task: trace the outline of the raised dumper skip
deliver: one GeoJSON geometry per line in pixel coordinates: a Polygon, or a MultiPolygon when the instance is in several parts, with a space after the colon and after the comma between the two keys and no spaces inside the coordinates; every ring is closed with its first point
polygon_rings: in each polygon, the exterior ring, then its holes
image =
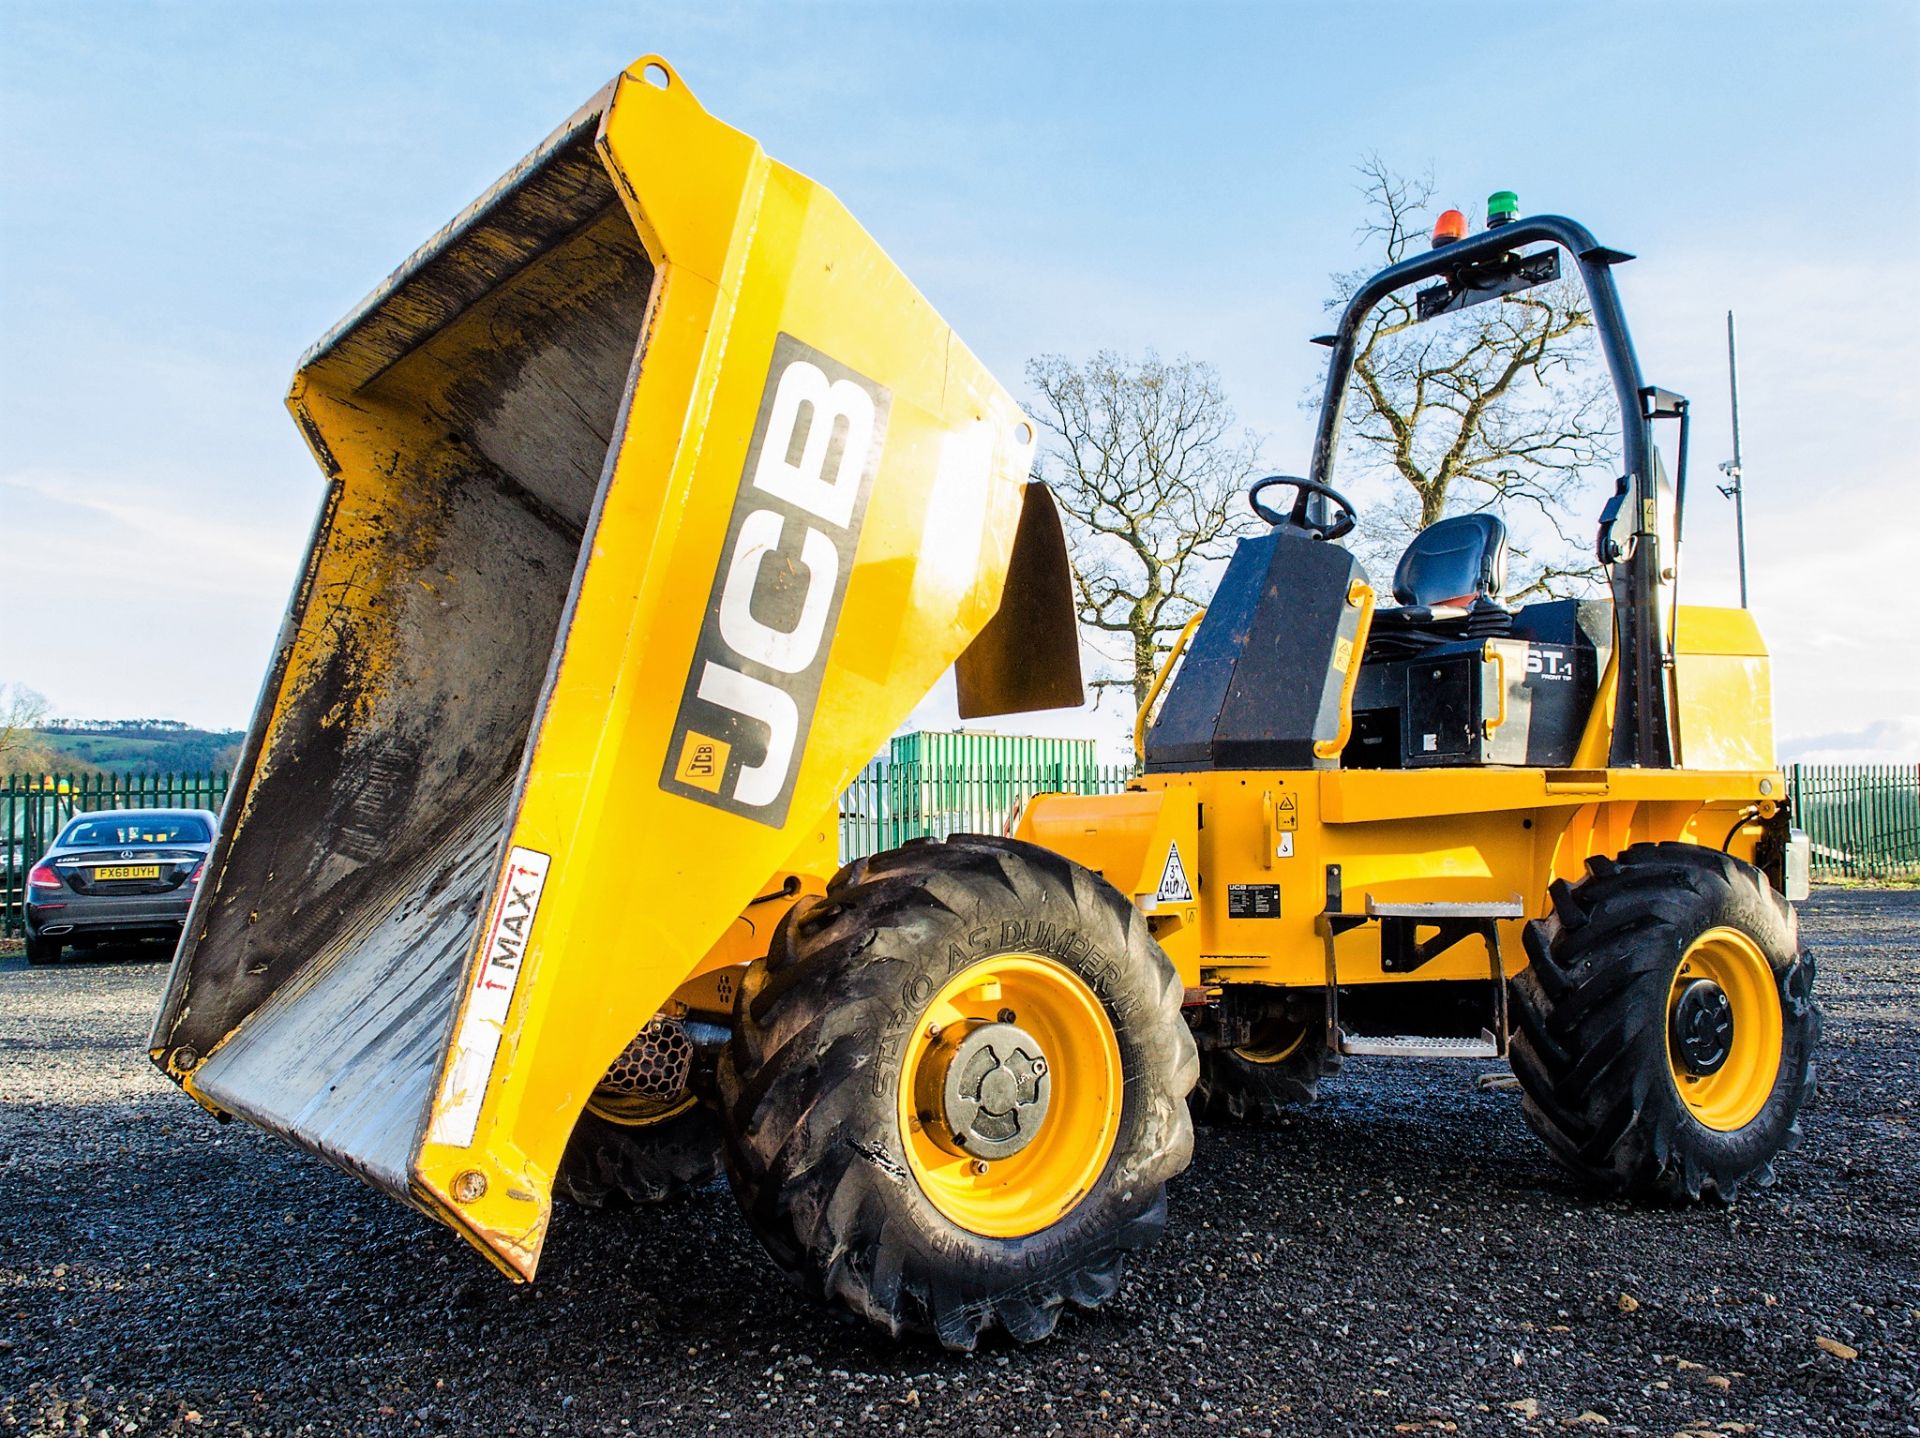
{"type": "Polygon", "coordinates": [[[1789,900],[1805,872],[1772,757],[1765,650],[1745,613],[1676,605],[1678,504],[1651,436],[1685,401],[1642,383],[1609,272],[1623,257],[1569,221],[1496,208],[1496,224],[1375,277],[1342,319],[1310,477],[1255,486],[1270,533],[1245,541],[1140,718],[1141,777],[1122,795],[1033,799],[1012,836],[961,836],[835,865],[837,795],[950,665],[969,718],[1079,702],[1071,580],[1051,498],[1028,480],[1033,427],[834,197],[704,112],[666,61],[638,61],[413,257],[300,362],[288,403],[328,481],[316,533],[151,1040],[152,1058],[202,1104],[280,1133],[453,1227],[512,1277],[532,1279],[558,1196],[586,1204],[660,1199],[724,1172],[775,1264],[826,1303],[964,1349],[994,1325],[1028,1341],[1118,1290],[1128,1254],[1156,1239],[1199,1112],[1250,1121],[1307,1097],[1343,1054],[1511,1054],[1534,1126],[1573,1169],[1627,1192],[1731,1198],[1795,1138],[1819,1022],[1789,900]],[[1400,563],[1390,607],[1342,546],[1352,513],[1330,484],[1340,397],[1364,308],[1408,285],[1436,315],[1554,276],[1565,254],[1586,282],[1623,413],[1625,476],[1600,528],[1612,603],[1501,606],[1504,533],[1491,518],[1430,528],[1400,563]]]}

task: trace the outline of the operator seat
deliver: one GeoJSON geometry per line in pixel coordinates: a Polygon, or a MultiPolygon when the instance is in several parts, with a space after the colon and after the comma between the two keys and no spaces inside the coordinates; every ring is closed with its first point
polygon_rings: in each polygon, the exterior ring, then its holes
{"type": "Polygon", "coordinates": [[[1407,547],[1396,569],[1393,595],[1401,606],[1467,608],[1480,598],[1493,599],[1504,586],[1508,547],[1505,523],[1491,514],[1473,513],[1443,519],[1419,532],[1407,547]]]}
{"type": "Polygon", "coordinates": [[[1393,594],[1400,607],[1377,610],[1373,619],[1374,642],[1368,645],[1368,657],[1388,657],[1433,643],[1493,637],[1510,632],[1513,617],[1496,599],[1505,584],[1508,547],[1506,526],[1498,517],[1485,513],[1470,513],[1441,520],[1417,533],[1404,552],[1395,572],[1393,594]]]}

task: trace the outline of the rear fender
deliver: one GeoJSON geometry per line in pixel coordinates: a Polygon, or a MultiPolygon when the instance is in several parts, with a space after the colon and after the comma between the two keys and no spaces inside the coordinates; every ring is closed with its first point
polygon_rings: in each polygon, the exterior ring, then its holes
{"type": "Polygon", "coordinates": [[[1105,795],[1042,794],[1024,805],[1014,836],[1053,850],[1100,874],[1148,915],[1154,936],[1184,974],[1196,971],[1198,955],[1200,862],[1199,807],[1193,787],[1178,784],[1105,795]]]}

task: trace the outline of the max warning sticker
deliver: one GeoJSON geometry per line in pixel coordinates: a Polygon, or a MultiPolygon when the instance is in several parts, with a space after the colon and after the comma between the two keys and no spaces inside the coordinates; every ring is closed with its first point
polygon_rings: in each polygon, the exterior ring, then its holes
{"type": "Polygon", "coordinates": [[[427,1141],[465,1148],[472,1144],[481,1107],[501,1041],[503,1029],[522,970],[525,953],[551,860],[549,855],[516,846],[511,849],[485,933],[476,970],[469,987],[454,1051],[442,1084],[427,1141]]]}
{"type": "Polygon", "coordinates": [[[1182,863],[1176,842],[1171,842],[1155,898],[1159,903],[1191,903],[1195,899],[1182,863]]]}

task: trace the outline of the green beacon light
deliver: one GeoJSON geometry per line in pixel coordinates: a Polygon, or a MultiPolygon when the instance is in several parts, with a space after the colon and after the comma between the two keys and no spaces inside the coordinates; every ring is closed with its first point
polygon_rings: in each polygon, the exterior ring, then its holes
{"type": "Polygon", "coordinates": [[[1501,190],[1490,195],[1487,204],[1487,227],[1491,229],[1510,223],[1519,217],[1519,207],[1516,193],[1510,190],[1501,190]]]}

